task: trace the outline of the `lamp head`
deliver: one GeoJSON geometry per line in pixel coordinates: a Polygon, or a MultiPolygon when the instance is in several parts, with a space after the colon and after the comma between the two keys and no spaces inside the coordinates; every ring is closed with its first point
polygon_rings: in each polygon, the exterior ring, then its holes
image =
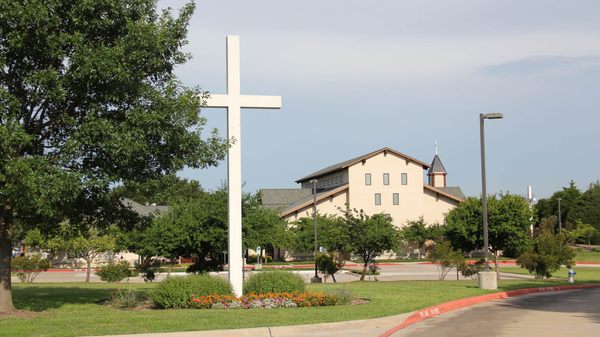
{"type": "Polygon", "coordinates": [[[486,119],[501,119],[503,118],[503,114],[498,112],[492,112],[494,113],[489,113],[483,114],[483,118],[486,119]]]}

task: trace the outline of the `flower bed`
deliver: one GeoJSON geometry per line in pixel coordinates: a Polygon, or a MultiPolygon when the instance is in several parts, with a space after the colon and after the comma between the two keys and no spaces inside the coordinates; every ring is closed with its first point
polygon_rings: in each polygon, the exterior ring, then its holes
{"type": "Polygon", "coordinates": [[[318,292],[307,293],[293,292],[284,292],[280,293],[270,293],[260,294],[250,293],[238,298],[232,295],[218,295],[218,294],[199,296],[192,296],[189,307],[203,309],[233,309],[268,308],[266,309],[277,308],[310,307],[321,306],[331,306],[339,303],[338,299],[335,295],[330,295],[318,292]]]}

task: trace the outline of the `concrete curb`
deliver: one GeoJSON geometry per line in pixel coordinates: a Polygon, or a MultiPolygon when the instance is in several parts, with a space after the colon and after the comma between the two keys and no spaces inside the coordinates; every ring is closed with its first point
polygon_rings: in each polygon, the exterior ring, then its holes
{"type": "Polygon", "coordinates": [[[444,303],[416,311],[403,322],[378,336],[381,337],[387,337],[391,336],[396,332],[408,326],[429,318],[437,316],[447,312],[489,301],[494,300],[536,293],[547,292],[582,289],[600,288],[600,284],[584,284],[582,285],[573,285],[537,288],[529,288],[495,293],[462,299],[444,303]]]}

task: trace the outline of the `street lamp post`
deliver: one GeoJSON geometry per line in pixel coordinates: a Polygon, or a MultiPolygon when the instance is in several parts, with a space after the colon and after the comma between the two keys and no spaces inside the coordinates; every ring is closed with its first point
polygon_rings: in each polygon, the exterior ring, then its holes
{"type": "Polygon", "coordinates": [[[484,121],[486,119],[502,119],[503,115],[500,113],[491,113],[483,114],[480,114],[480,136],[481,158],[482,184],[482,209],[483,225],[485,264],[485,280],[491,282],[482,282],[484,277],[481,273],[480,276],[480,280],[479,284],[480,288],[491,289],[497,289],[496,275],[490,275],[489,262],[489,246],[488,223],[487,195],[486,186],[485,150],[484,121]]]}
{"type": "Polygon", "coordinates": [[[321,283],[322,279],[318,276],[318,272],[317,263],[316,259],[318,251],[317,230],[317,206],[316,189],[316,185],[318,181],[316,179],[312,179],[311,181],[313,189],[313,211],[314,233],[314,241],[315,249],[314,247],[315,269],[315,274],[313,278],[311,278],[311,283],[321,283]]]}

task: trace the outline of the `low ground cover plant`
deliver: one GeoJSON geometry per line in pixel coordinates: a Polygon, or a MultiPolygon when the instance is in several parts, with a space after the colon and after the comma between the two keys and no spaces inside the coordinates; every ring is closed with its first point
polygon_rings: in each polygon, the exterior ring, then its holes
{"type": "Polygon", "coordinates": [[[147,298],[145,294],[139,291],[137,291],[129,287],[125,288],[120,288],[115,291],[112,295],[110,299],[107,304],[115,308],[130,309],[136,308],[145,301],[147,298]]]}
{"type": "Polygon", "coordinates": [[[232,295],[213,295],[193,296],[190,301],[190,307],[202,309],[235,309],[268,308],[266,309],[277,308],[312,307],[319,306],[330,306],[338,304],[342,304],[335,295],[327,294],[320,292],[287,292],[275,293],[271,292],[262,294],[250,293],[238,298],[232,295]]]}

